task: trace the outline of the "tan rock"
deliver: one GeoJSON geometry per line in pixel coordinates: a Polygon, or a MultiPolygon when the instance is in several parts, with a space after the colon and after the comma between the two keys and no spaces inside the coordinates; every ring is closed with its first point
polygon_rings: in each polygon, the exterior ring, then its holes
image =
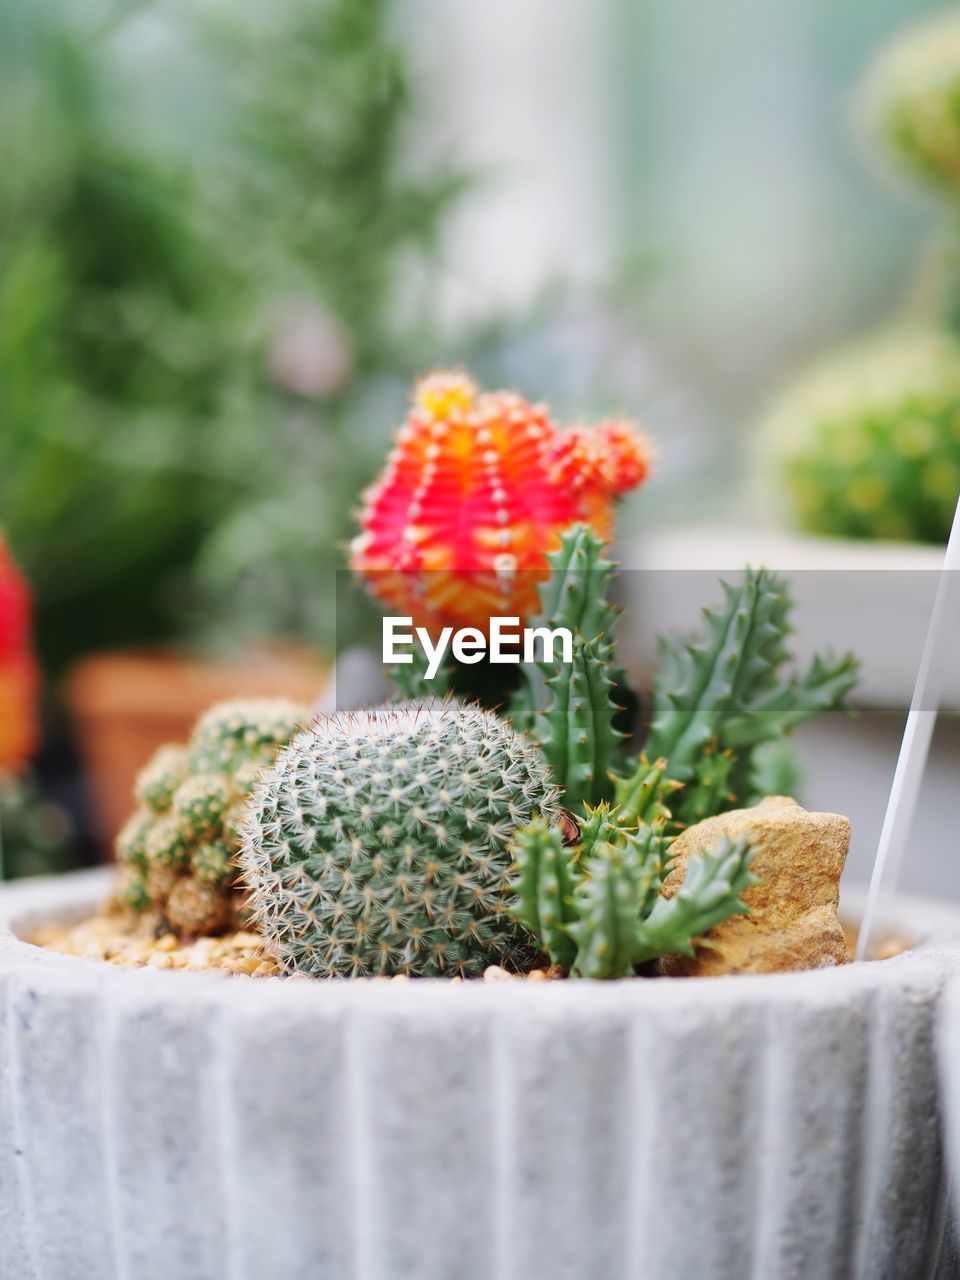
{"type": "Polygon", "coordinates": [[[789,797],[769,797],[753,808],[737,810],[702,821],[681,834],[671,848],[676,861],[664,885],[665,896],[671,896],[680,887],[689,857],[698,851],[715,847],[722,836],[750,835],[755,849],[751,870],[759,882],[743,893],[750,914],[729,919],[706,934],[694,957],[667,957],[659,963],[660,973],[678,976],[710,976],[728,973],[762,973],[819,968],[842,964],[848,959],[844,936],[837,914],[840,878],[849,846],[850,822],[842,815],[808,812],[789,797]]]}
{"type": "Polygon", "coordinates": [[[482,976],[484,982],[498,982],[509,981],[513,975],[500,966],[494,965],[488,965],[484,971],[482,976]]]}

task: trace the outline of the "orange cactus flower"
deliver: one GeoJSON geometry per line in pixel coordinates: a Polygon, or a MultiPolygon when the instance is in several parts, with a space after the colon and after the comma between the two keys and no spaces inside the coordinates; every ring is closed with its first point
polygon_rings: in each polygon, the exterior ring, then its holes
{"type": "Polygon", "coordinates": [[[38,670],[31,646],[32,612],[29,588],[14,564],[4,543],[0,537],[0,770],[15,770],[22,766],[33,752],[37,735],[37,700],[39,684],[38,670]]]}
{"type": "Polygon", "coordinates": [[[546,554],[558,546],[562,530],[585,520],[606,540],[612,535],[615,501],[647,479],[653,454],[649,440],[628,422],[606,422],[592,428],[559,429],[542,405],[532,405],[512,391],[482,393],[465,374],[444,372],[430,375],[417,386],[410,415],[397,434],[384,471],[363,497],[360,532],[351,546],[351,564],[384,606],[434,630],[443,625],[485,627],[492,615],[528,617],[537,609],[537,585],[548,573],[546,554]]]}

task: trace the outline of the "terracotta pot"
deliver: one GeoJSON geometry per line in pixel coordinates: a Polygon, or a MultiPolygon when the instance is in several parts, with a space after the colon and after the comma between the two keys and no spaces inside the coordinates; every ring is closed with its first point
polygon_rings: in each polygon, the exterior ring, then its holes
{"type": "Polygon", "coordinates": [[[198,715],[216,701],[239,696],[285,696],[312,705],[323,692],[329,672],[320,656],[308,648],[284,645],[253,651],[234,661],[219,663],[163,651],[104,654],[85,659],[75,666],[65,681],[65,700],[77,730],[81,753],[89,771],[94,806],[105,858],[111,858],[114,838],[130,812],[133,783],[137,773],[161,743],[186,739],[198,715]]]}

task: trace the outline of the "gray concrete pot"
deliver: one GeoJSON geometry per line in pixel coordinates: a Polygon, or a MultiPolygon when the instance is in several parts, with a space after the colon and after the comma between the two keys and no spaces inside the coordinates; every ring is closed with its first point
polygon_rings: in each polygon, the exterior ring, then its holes
{"type": "Polygon", "coordinates": [[[103,872],[7,887],[0,894],[0,1272],[5,1280],[161,1280],[297,1280],[530,1280],[692,1280],[885,1279],[955,1275],[956,1259],[946,1235],[933,1037],[939,995],[960,966],[960,915],[921,903],[901,904],[897,925],[926,939],[914,952],[881,963],[799,975],[608,983],[302,983],[117,968],[43,952],[17,939],[38,919],[85,910],[104,895],[103,872]]]}
{"type": "Polygon", "coordinates": [[[941,1002],[938,1035],[938,1051],[941,1091],[943,1101],[945,1142],[948,1169],[951,1175],[955,1221],[960,1222],[960,979],[950,982],[941,1002]]]}

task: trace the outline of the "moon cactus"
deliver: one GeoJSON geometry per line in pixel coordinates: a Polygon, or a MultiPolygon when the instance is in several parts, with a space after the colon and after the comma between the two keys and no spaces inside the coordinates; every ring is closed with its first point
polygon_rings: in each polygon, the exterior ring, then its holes
{"type": "Polygon", "coordinates": [[[550,573],[546,554],[558,548],[562,531],[578,521],[588,523],[604,541],[612,535],[615,502],[648,477],[652,450],[647,438],[627,422],[609,421],[592,428],[559,429],[542,404],[532,405],[515,392],[481,392],[465,374],[440,372],[427,377],[417,386],[410,415],[399,431],[383,472],[364,496],[359,536],[353,541],[351,563],[383,605],[426,626],[481,626],[493,615],[528,617],[537,610],[537,585],[550,573]]]}

